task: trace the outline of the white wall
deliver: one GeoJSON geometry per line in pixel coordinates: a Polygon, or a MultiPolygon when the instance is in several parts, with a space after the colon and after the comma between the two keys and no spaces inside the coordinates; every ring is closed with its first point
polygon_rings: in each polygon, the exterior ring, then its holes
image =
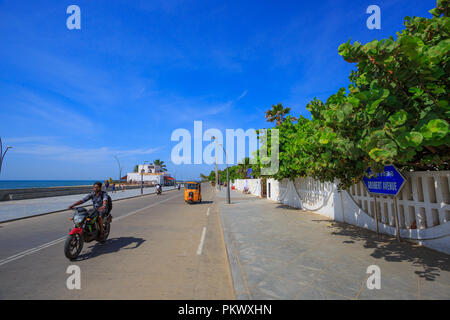
{"type": "MultiPolygon", "coordinates": [[[[143,174],[142,179],[144,182],[151,182],[158,183],[162,184],[164,181],[163,175],[144,175],[143,174]]],[[[141,174],[137,173],[128,173],[127,176],[127,182],[129,182],[132,180],[136,182],[141,182],[141,174]]]]}
{"type": "Polygon", "coordinates": [[[161,172],[160,168],[161,167],[156,165],[150,164],[146,164],[144,165],[138,165],[138,171],[140,174],[141,170],[143,170],[147,173],[156,173],[161,172]]]}
{"type": "Polygon", "coordinates": [[[236,179],[231,185],[236,187],[234,188],[239,191],[243,191],[246,186],[251,194],[258,196],[262,196],[261,189],[261,179],[236,179]]]}
{"type": "MultiPolygon", "coordinates": [[[[436,250],[450,254],[450,197],[449,193],[450,171],[441,171],[439,172],[417,172],[406,174],[408,182],[398,197],[397,210],[400,223],[400,236],[436,250]],[[411,228],[415,220],[417,228],[411,228]]],[[[376,231],[374,198],[355,186],[348,191],[338,192],[337,183],[321,183],[308,178],[300,178],[293,181],[284,180],[278,181],[271,179],[267,179],[267,195],[268,199],[282,203],[289,206],[318,213],[332,219],[376,231]]],[[[389,198],[377,198],[378,216],[378,226],[381,233],[396,236],[394,202],[389,198]]]]}

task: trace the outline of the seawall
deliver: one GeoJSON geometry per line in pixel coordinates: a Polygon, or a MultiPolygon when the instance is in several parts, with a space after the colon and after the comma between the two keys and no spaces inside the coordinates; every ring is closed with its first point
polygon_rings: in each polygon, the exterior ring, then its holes
{"type": "MultiPolygon", "coordinates": [[[[0,201],[19,200],[50,197],[70,195],[79,194],[86,194],[92,191],[92,185],[88,185],[86,186],[68,186],[37,188],[10,189],[0,190],[0,201]]],[[[133,185],[129,186],[124,186],[124,190],[136,189],[140,188],[140,185],[133,185]]],[[[122,190],[116,187],[116,191],[122,190]]],[[[108,192],[111,192],[111,188],[109,188],[108,192]]],[[[105,190],[104,186],[102,189],[105,190]]],[[[144,188],[146,187],[144,184],[144,188]]]]}

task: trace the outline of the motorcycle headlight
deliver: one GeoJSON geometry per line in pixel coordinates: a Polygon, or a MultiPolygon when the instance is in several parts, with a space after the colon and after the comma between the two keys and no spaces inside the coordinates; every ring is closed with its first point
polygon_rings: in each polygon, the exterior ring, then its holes
{"type": "Polygon", "coordinates": [[[75,216],[73,220],[75,224],[81,224],[83,222],[84,218],[84,216],[75,216]]]}

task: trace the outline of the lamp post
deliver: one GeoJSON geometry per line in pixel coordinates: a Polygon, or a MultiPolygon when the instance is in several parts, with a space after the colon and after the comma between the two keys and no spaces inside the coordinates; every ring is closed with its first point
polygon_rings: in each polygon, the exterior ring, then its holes
{"type": "Polygon", "coordinates": [[[145,171],[144,169],[141,169],[141,195],[143,195],[143,175],[145,171]]]}
{"type": "Polygon", "coordinates": [[[216,144],[216,179],[218,178],[217,171],[217,145],[221,146],[225,154],[226,159],[227,173],[227,203],[229,204],[231,203],[230,198],[230,191],[229,174],[229,170],[228,166],[227,155],[225,150],[222,144],[217,144],[217,141],[215,137],[213,135],[212,139],[215,140],[216,144]]]}
{"type": "Polygon", "coordinates": [[[225,154],[226,159],[227,173],[227,203],[230,204],[231,204],[230,197],[230,188],[229,173],[229,169],[228,165],[227,156],[225,149],[224,149],[222,144],[219,144],[222,148],[225,154]]]}
{"type": "Polygon", "coordinates": [[[220,186],[218,184],[218,164],[217,149],[218,151],[217,145],[217,141],[214,135],[212,138],[213,141],[214,139],[216,146],[215,150],[216,156],[215,173],[215,188],[220,190],[220,186]]]}
{"type": "Polygon", "coordinates": [[[148,161],[144,161],[143,166],[140,173],[141,173],[141,195],[143,195],[143,176],[145,172],[144,167],[145,163],[150,162],[148,161]]]}
{"type": "Polygon", "coordinates": [[[119,183],[120,183],[122,176],[122,169],[123,169],[121,165],[120,164],[119,160],[117,156],[114,156],[114,157],[116,160],[118,164],[119,170],[119,183]]]}
{"type": "Polygon", "coordinates": [[[3,154],[2,151],[2,141],[0,137],[0,174],[1,172],[3,161],[8,150],[9,149],[14,148],[11,146],[7,146],[5,151],[4,152],[3,154]]]}

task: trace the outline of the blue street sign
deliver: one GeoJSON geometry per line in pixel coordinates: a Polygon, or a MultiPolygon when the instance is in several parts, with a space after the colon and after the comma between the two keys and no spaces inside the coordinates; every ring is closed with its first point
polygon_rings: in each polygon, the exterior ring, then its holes
{"type": "Polygon", "coordinates": [[[251,173],[253,172],[252,168],[248,168],[247,173],[247,177],[252,178],[251,173]]]}
{"type": "Polygon", "coordinates": [[[369,193],[374,194],[384,195],[395,196],[399,193],[406,180],[396,168],[392,165],[384,167],[384,172],[374,174],[370,167],[367,171],[367,175],[362,179],[369,193]]]}

